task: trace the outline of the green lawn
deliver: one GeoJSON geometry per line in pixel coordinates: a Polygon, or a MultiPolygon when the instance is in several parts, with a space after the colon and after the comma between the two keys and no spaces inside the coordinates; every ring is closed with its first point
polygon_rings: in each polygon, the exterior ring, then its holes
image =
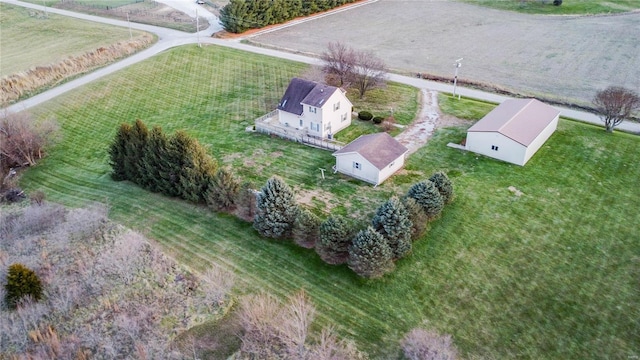
{"type": "Polygon", "coordinates": [[[610,0],[606,1],[596,0],[564,0],[561,6],[553,6],[553,0],[460,0],[468,3],[500,9],[532,14],[580,15],[597,14],[604,14],[626,12],[640,9],[640,3],[636,0],[610,0]]]}
{"type": "MultiPolygon", "coordinates": [[[[244,131],[253,119],[273,109],[291,78],[305,71],[304,65],[217,47],[188,46],[174,49],[48,102],[32,111],[38,117],[56,115],[63,128],[63,139],[46,159],[23,176],[22,185],[28,190],[44,189],[49,199],[77,207],[93,201],[108,203],[112,218],[153,238],[177,259],[200,270],[215,262],[235,270],[239,279],[238,294],[264,290],[283,296],[304,287],[318,308],[318,324],[336,324],[342,334],[357,340],[359,347],[379,359],[398,358],[398,340],[411,328],[428,322],[428,327],[451,335],[465,358],[522,358],[539,359],[628,358],[640,350],[640,306],[637,225],[640,221],[640,196],[637,191],[639,138],[621,133],[607,134],[599,128],[563,120],[549,142],[523,168],[446,147],[446,143],[460,140],[465,132],[460,129],[439,130],[426,147],[410,156],[405,173],[377,188],[330,173],[323,182],[318,168],[329,169],[334,162],[331,153],[244,131]],[[260,186],[272,174],[281,175],[299,194],[312,192],[314,211],[348,214],[361,220],[362,226],[381,202],[441,168],[451,174],[457,197],[423,239],[415,244],[413,255],[399,262],[396,272],[376,282],[360,279],[344,266],[326,266],[313,252],[285,242],[261,239],[250,225],[227,215],[216,215],[207,209],[146,192],[127,182],[110,181],[106,150],[120,122],[143,119],[149,126],[160,125],[169,132],[182,128],[202,142],[221,163],[231,165],[238,174],[260,186]],[[519,197],[507,189],[512,185],[525,194],[519,197]]],[[[406,110],[416,109],[407,99],[406,110]]]]}
{"type": "MultiPolygon", "coordinates": [[[[28,69],[40,65],[47,65],[73,55],[79,55],[89,51],[121,41],[129,39],[129,30],[125,28],[95,23],[49,13],[45,19],[44,12],[0,3],[0,25],[2,29],[2,41],[0,41],[0,52],[2,56],[2,66],[0,66],[0,76],[4,76],[28,69]]],[[[143,33],[139,31],[133,31],[134,37],[143,33]]]]}

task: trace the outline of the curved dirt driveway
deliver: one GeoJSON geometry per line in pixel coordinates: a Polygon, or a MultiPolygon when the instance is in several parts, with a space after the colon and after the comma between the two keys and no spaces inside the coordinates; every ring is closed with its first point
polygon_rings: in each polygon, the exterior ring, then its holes
{"type": "Polygon", "coordinates": [[[385,60],[391,68],[412,73],[425,72],[453,77],[455,59],[463,58],[460,78],[501,85],[508,89],[534,96],[549,94],[556,100],[588,104],[596,91],[610,85],[623,85],[640,93],[640,12],[611,16],[548,16],[528,15],[489,9],[473,5],[451,1],[407,0],[379,0],[379,1],[328,17],[324,17],[253,37],[251,41],[312,54],[321,54],[329,41],[340,41],[358,49],[369,50],[385,60]]]}

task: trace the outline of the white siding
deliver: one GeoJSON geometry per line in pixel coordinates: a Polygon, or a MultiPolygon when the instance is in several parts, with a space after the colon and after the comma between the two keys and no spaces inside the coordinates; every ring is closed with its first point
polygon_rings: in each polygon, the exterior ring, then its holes
{"type": "Polygon", "coordinates": [[[383,169],[379,170],[378,183],[379,184],[383,182],[397,171],[403,167],[405,159],[405,155],[403,155],[390,164],[383,169]]]}
{"type": "Polygon", "coordinates": [[[278,117],[279,121],[282,125],[289,126],[294,128],[298,128],[299,126],[299,116],[295,114],[280,110],[278,110],[278,117]]]}
{"type": "Polygon", "coordinates": [[[305,124],[306,123],[314,122],[316,124],[320,124],[320,132],[311,131],[310,125],[306,125],[312,135],[319,136],[323,138],[327,138],[329,134],[334,135],[339,131],[347,127],[351,124],[351,109],[352,105],[340,90],[338,90],[332,94],[322,106],[321,108],[317,108],[316,113],[308,113],[309,105],[304,105],[305,124]],[[336,103],[340,104],[339,109],[335,109],[336,103]],[[342,121],[343,117],[347,117],[345,121],[342,121]]]}
{"type": "Polygon", "coordinates": [[[539,150],[549,137],[553,134],[557,127],[559,114],[532,142],[527,148],[524,158],[523,165],[539,150]]]}
{"type": "Polygon", "coordinates": [[[341,154],[336,156],[336,167],[337,171],[346,175],[371,183],[375,185],[378,184],[379,173],[378,169],[365,159],[359,153],[348,153],[346,154],[341,154]],[[354,167],[354,163],[360,164],[360,168],[358,169],[354,167]]]}
{"type": "Polygon", "coordinates": [[[523,145],[516,142],[497,132],[467,132],[466,149],[473,152],[518,165],[524,165],[525,160],[526,147],[523,145]]]}
{"type": "Polygon", "coordinates": [[[373,165],[358,153],[348,153],[346,154],[341,154],[336,156],[336,167],[337,171],[346,175],[365,181],[374,185],[380,184],[404,166],[405,155],[401,156],[384,169],[380,170],[373,165]],[[354,166],[355,163],[361,164],[359,169],[354,166]]]}

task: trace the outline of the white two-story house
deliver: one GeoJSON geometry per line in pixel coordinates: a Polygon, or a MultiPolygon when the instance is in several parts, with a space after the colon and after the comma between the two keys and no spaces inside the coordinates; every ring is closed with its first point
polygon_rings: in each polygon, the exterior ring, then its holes
{"type": "Polygon", "coordinates": [[[279,122],[283,125],[307,131],[308,135],[317,137],[330,139],[339,131],[351,125],[352,104],[347,98],[344,91],[339,88],[293,77],[277,108],[279,122]]]}

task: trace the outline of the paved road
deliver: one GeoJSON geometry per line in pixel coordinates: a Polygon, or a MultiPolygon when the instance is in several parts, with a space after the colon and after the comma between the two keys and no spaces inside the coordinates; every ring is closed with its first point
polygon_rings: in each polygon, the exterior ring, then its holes
{"type": "MultiPolygon", "coordinates": [[[[6,108],[10,112],[19,112],[38,105],[62,94],[131,65],[149,58],[161,52],[173,47],[190,44],[197,44],[198,40],[204,44],[212,44],[300,62],[319,66],[322,62],[316,58],[281,51],[242,44],[239,39],[233,40],[223,40],[204,36],[202,32],[198,35],[160,27],[135,23],[130,23],[132,28],[153,33],[158,36],[158,42],[149,48],[123,60],[56,87],[6,108]]],[[[418,88],[443,92],[452,92],[451,85],[395,74],[389,74],[389,80],[413,86],[418,88]]],[[[117,26],[128,27],[129,22],[105,18],[63,10],[51,8],[47,8],[48,12],[117,26]]],[[[499,103],[509,98],[509,97],[462,87],[458,87],[457,92],[463,96],[499,103]]],[[[602,126],[602,123],[598,117],[591,113],[558,107],[562,116],[602,126]]],[[[625,122],[617,127],[617,129],[629,132],[640,134],[640,123],[625,122]]],[[[0,2],[42,10],[42,6],[15,0],[0,0],[0,2]]]]}

